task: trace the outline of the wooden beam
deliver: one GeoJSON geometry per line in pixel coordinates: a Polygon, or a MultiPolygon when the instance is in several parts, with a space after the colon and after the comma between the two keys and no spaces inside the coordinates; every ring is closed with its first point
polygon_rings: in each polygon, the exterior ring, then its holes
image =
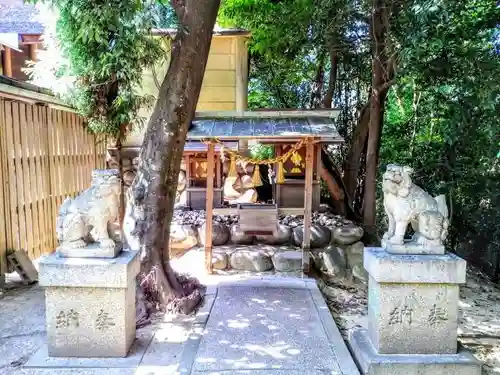
{"type": "Polygon", "coordinates": [[[311,230],[312,212],[313,178],[314,160],[314,144],[310,142],[306,142],[306,157],[304,199],[304,230],[302,247],[303,251],[303,273],[309,273],[309,261],[310,239],[311,230]]]}
{"type": "Polygon", "coordinates": [[[218,188],[222,188],[222,161],[220,155],[221,154],[216,154],[216,187],[218,188]]]}
{"type": "MultiPolygon", "coordinates": [[[[281,202],[281,184],[275,183],[273,185],[273,196],[275,203],[279,209],[281,202]]],[[[282,156],[282,149],[283,151],[282,145],[275,144],[274,149],[275,147],[275,157],[278,158],[282,156]]],[[[273,164],[274,170],[275,180],[277,177],[279,168],[278,163],[273,164]]]]}
{"type": "MultiPolygon", "coordinates": [[[[292,207],[289,207],[285,208],[278,208],[278,214],[281,215],[290,215],[303,216],[304,214],[304,208],[302,207],[298,207],[294,208],[292,207]]],[[[238,208],[234,207],[231,207],[227,208],[214,208],[213,210],[213,214],[216,215],[236,215],[240,214],[238,208]]]]}
{"type": "Polygon", "coordinates": [[[5,275],[7,271],[7,255],[6,251],[10,246],[9,240],[10,228],[10,200],[8,184],[9,175],[8,174],[8,159],[7,147],[6,128],[8,125],[6,119],[6,114],[4,110],[4,101],[0,99],[0,180],[0,289],[3,285],[5,280],[5,275]]]}
{"type": "Polygon", "coordinates": [[[28,47],[29,55],[29,59],[34,62],[36,62],[37,58],[37,54],[38,44],[29,44],[28,47]]]}
{"type": "Polygon", "coordinates": [[[3,69],[3,74],[8,77],[12,77],[12,51],[10,47],[4,46],[4,50],[3,69]]]}
{"type": "Polygon", "coordinates": [[[321,179],[320,174],[320,169],[322,165],[321,155],[322,145],[321,143],[317,143],[316,145],[315,143],[315,158],[314,173],[313,178],[315,181],[319,181],[321,179]]]}
{"type": "Polygon", "coordinates": [[[213,198],[214,194],[213,185],[214,179],[215,145],[211,142],[208,147],[207,162],[207,178],[206,201],[206,214],[205,237],[205,265],[207,273],[212,274],[212,229],[213,207],[213,198]]]}
{"type": "MultiPolygon", "coordinates": [[[[28,89],[12,86],[8,84],[0,83],[0,97],[4,97],[25,102],[29,104],[39,104],[48,105],[48,107],[60,110],[72,112],[76,112],[77,111],[68,106],[62,101],[54,96],[38,92],[32,91],[28,89]]],[[[34,87],[34,85],[30,85],[34,87]]]]}

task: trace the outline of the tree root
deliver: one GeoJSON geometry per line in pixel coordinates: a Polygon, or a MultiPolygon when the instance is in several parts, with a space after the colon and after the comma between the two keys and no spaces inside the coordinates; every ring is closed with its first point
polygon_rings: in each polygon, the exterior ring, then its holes
{"type": "MultiPolygon", "coordinates": [[[[195,278],[184,275],[174,274],[182,289],[182,293],[177,293],[169,286],[162,286],[158,285],[159,280],[154,270],[147,275],[143,275],[139,279],[136,297],[136,323],[137,329],[151,323],[150,317],[153,312],[160,311],[170,314],[177,314],[188,315],[194,313],[197,308],[202,302],[205,291],[205,287],[195,278]],[[170,290],[169,295],[160,297],[158,293],[161,290],[170,290]],[[159,300],[165,300],[164,304],[159,300]]],[[[164,277],[162,282],[167,282],[164,277]]]]}

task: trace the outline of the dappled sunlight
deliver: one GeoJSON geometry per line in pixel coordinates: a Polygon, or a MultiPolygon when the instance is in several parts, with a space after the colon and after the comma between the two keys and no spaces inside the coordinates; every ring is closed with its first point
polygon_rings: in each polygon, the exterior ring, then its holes
{"type": "Polygon", "coordinates": [[[309,292],[308,288],[296,289],[291,288],[241,287],[220,287],[202,340],[194,367],[195,371],[220,371],[254,369],[293,369],[305,365],[312,369],[336,369],[336,360],[309,292]],[[219,360],[215,361],[216,356],[219,360]]]}
{"type": "Polygon", "coordinates": [[[227,325],[230,328],[237,328],[241,329],[244,328],[248,328],[250,325],[251,324],[247,321],[228,320],[227,325]]]}
{"type": "Polygon", "coordinates": [[[265,346],[259,345],[247,344],[242,347],[248,350],[262,356],[269,356],[276,359],[283,359],[288,357],[284,354],[286,353],[290,355],[299,355],[301,351],[298,349],[293,349],[290,345],[286,344],[265,346]]]}

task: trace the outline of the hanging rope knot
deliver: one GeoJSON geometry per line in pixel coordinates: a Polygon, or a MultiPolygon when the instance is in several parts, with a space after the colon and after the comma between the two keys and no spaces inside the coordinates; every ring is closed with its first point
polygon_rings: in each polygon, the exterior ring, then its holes
{"type": "Polygon", "coordinates": [[[278,169],[276,179],[276,183],[281,184],[286,180],[284,175],[285,171],[283,164],[301,149],[303,146],[311,141],[310,137],[303,138],[298,141],[284,154],[278,157],[260,160],[241,155],[236,151],[226,148],[223,142],[219,138],[215,137],[216,138],[205,138],[201,139],[201,142],[208,145],[211,144],[216,144],[220,145],[220,149],[221,155],[226,152],[229,156],[230,160],[230,166],[228,174],[229,177],[237,177],[237,168],[236,163],[239,161],[254,164],[255,168],[252,178],[254,186],[262,186],[262,180],[260,174],[259,165],[267,165],[278,164],[278,169]]]}

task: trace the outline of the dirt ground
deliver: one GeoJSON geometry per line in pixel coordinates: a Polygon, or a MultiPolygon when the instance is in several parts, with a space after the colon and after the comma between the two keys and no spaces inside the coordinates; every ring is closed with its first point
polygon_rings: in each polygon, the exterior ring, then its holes
{"type": "MultiPolygon", "coordinates": [[[[483,375],[500,374],[500,286],[493,283],[478,270],[468,265],[467,284],[460,287],[459,326],[458,333],[460,342],[470,350],[483,364],[483,375]]],[[[337,323],[345,339],[349,330],[356,327],[367,328],[367,285],[336,280],[320,280],[318,283],[323,293],[334,318],[337,323]]]]}

